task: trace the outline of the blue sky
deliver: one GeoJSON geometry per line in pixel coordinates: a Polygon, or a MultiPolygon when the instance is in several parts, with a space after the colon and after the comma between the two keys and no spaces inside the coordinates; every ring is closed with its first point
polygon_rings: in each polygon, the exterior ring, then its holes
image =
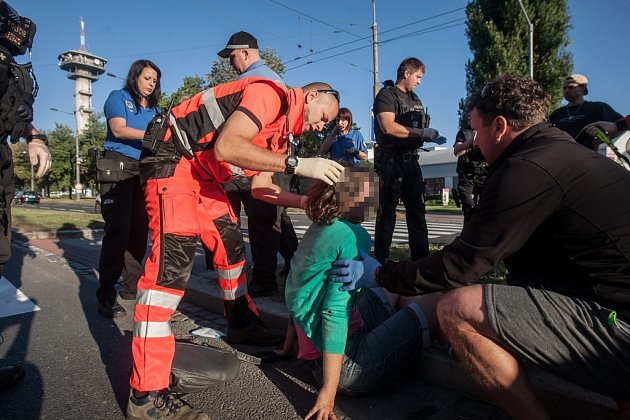
{"type": "MultiPolygon", "coordinates": [[[[111,0],[105,1],[83,0],[8,0],[21,15],[31,18],[38,26],[32,58],[40,89],[35,106],[35,123],[39,129],[52,130],[58,121],[75,129],[72,115],[51,111],[51,106],[70,113],[73,109],[74,83],[59,69],[57,57],[63,51],[80,48],[80,16],[84,18],[88,51],[108,60],[106,70],[123,78],[134,59],[145,58],[152,60],[162,69],[162,90],[169,94],[179,87],[184,76],[205,75],[232,33],[243,29],[258,37],[260,48],[274,48],[287,66],[285,80],[289,85],[298,86],[314,81],[327,81],[342,93],[342,105],[350,108],[365,137],[369,135],[369,116],[373,87],[371,38],[372,0],[348,0],[305,2],[282,0],[181,0],[177,2],[162,0],[111,0]]],[[[457,108],[459,100],[465,95],[465,63],[470,57],[464,24],[466,0],[417,1],[405,0],[377,0],[376,10],[379,33],[379,81],[395,77],[396,68],[404,57],[415,56],[426,62],[427,70],[422,85],[416,90],[431,115],[431,125],[452,141],[457,129],[457,108]]],[[[570,34],[573,42],[569,49],[574,55],[574,71],[586,75],[590,80],[588,100],[604,100],[623,115],[630,113],[630,45],[629,5],[627,0],[568,0],[573,28],[570,34]]],[[[122,87],[122,80],[103,75],[93,86],[93,107],[100,112],[110,91],[122,87]]],[[[23,56],[17,59],[22,62],[29,60],[23,56]]]]}

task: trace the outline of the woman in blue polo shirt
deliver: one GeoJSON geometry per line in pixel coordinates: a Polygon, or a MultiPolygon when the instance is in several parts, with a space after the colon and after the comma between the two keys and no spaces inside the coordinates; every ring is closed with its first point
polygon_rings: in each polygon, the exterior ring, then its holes
{"type": "Polygon", "coordinates": [[[97,292],[98,303],[97,310],[103,316],[109,319],[125,315],[125,310],[116,300],[116,292],[115,285],[122,273],[124,284],[124,292],[120,294],[123,299],[134,299],[138,280],[142,272],[142,261],[146,252],[148,231],[148,218],[145,207],[144,193],[140,183],[138,166],[143,139],[147,125],[159,110],[157,106],[161,93],[160,82],[161,72],[155,64],[148,60],[137,60],[131,66],[123,89],[112,91],[105,104],[104,111],[107,122],[107,134],[102,155],[98,163],[102,215],[105,222],[105,226],[99,265],[99,278],[100,286],[97,292]]]}
{"type": "Polygon", "coordinates": [[[359,131],[353,128],[353,120],[351,111],[347,108],[341,108],[338,114],[335,127],[324,140],[320,146],[320,152],[324,154],[329,153],[331,159],[348,166],[357,166],[360,162],[368,159],[367,150],[363,136],[359,131]]]}

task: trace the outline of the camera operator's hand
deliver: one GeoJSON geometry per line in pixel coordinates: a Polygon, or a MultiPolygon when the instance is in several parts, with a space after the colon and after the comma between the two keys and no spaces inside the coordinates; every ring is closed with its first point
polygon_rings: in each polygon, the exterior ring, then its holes
{"type": "Polygon", "coordinates": [[[360,150],[355,147],[351,147],[353,148],[345,149],[344,152],[345,152],[352,155],[356,155],[359,151],[360,150]]]}
{"type": "Polygon", "coordinates": [[[438,131],[432,128],[424,128],[422,138],[431,141],[435,140],[439,135],[438,131]]]}
{"type": "Polygon", "coordinates": [[[31,164],[35,166],[39,165],[36,175],[40,179],[50,168],[52,164],[51,156],[49,150],[47,146],[34,140],[28,143],[28,152],[31,164]]]}
{"type": "Polygon", "coordinates": [[[323,158],[300,158],[294,172],[297,175],[315,179],[319,179],[331,185],[338,181],[343,171],[344,167],[340,164],[334,161],[323,158]]]}

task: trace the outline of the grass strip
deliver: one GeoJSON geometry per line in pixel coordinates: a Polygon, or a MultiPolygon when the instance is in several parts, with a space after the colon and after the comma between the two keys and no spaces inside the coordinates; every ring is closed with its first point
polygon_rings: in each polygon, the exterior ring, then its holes
{"type": "Polygon", "coordinates": [[[104,222],[100,214],[60,211],[40,209],[35,206],[20,205],[12,207],[12,226],[24,232],[47,232],[63,230],[84,229],[102,229],[104,226],[104,222]]]}

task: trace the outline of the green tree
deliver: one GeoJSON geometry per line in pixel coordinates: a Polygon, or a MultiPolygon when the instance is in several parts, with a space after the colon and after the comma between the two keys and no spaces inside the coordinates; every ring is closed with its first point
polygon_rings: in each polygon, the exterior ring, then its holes
{"type": "Polygon", "coordinates": [[[191,97],[200,92],[206,88],[206,84],[201,76],[196,75],[194,76],[188,76],[183,78],[183,85],[170,95],[163,95],[159,102],[159,107],[166,112],[172,100],[175,105],[179,103],[183,100],[191,97]]]}
{"type": "Polygon", "coordinates": [[[101,151],[103,147],[106,135],[106,124],[103,120],[104,114],[100,113],[94,113],[90,115],[87,125],[79,138],[81,166],[81,181],[84,187],[89,187],[95,190],[96,168],[96,161],[94,153],[91,153],[90,150],[101,151]]]}
{"type": "Polygon", "coordinates": [[[66,125],[56,123],[55,128],[48,134],[49,144],[49,148],[52,158],[52,165],[46,176],[47,176],[49,188],[53,190],[71,191],[74,181],[74,165],[75,143],[75,135],[72,129],[66,125]]]}
{"type": "MultiPolygon", "coordinates": [[[[529,74],[529,62],[528,25],[518,0],[473,0],[467,5],[466,12],[468,20],[466,32],[473,58],[466,63],[466,90],[468,95],[478,92],[485,83],[505,73],[529,74]]],[[[541,83],[552,98],[552,104],[558,104],[562,96],[562,81],[572,70],[572,54],[565,50],[571,42],[568,33],[570,27],[570,17],[567,10],[567,0],[523,0],[523,4],[534,27],[534,79],[541,83]]]]}
{"type": "MultiPolygon", "coordinates": [[[[21,142],[10,145],[12,152],[12,157],[14,168],[14,182],[16,191],[24,189],[30,190],[31,166],[26,143],[21,142]]],[[[34,190],[38,190],[37,183],[34,190]]]]}
{"type": "MultiPolygon", "coordinates": [[[[214,62],[209,73],[207,75],[208,87],[212,87],[217,85],[235,80],[239,76],[230,64],[228,59],[217,58],[214,62]]],[[[277,73],[281,77],[283,77],[285,71],[285,67],[281,60],[274,49],[264,49],[260,51],[261,57],[271,69],[277,73]]]]}

